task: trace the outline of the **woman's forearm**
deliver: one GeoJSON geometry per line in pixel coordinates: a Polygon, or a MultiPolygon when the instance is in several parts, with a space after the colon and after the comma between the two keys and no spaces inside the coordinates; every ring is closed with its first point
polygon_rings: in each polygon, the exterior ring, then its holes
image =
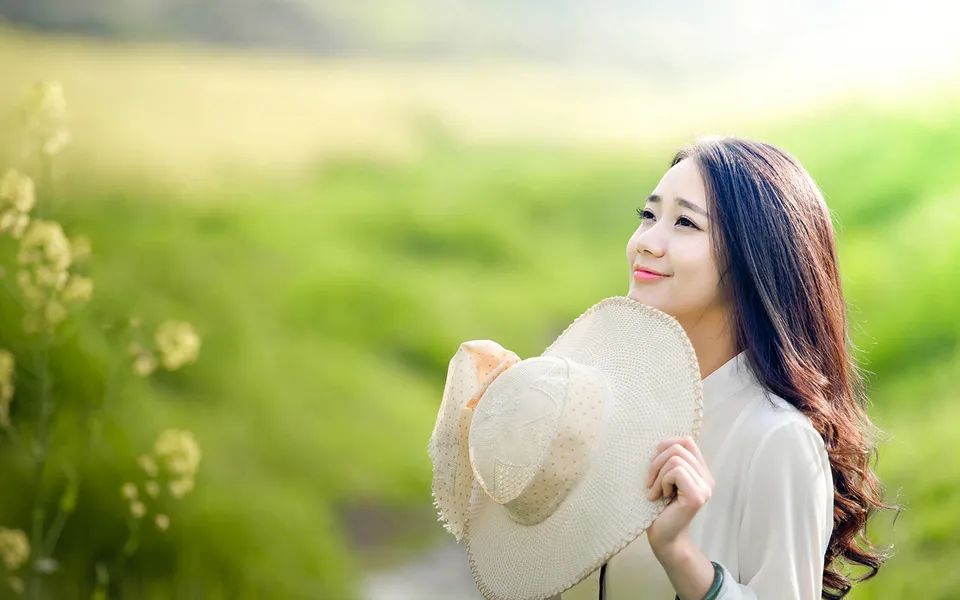
{"type": "Polygon", "coordinates": [[[714,580],[714,568],[710,560],[690,538],[686,537],[674,543],[671,547],[655,553],[657,558],[662,565],[678,596],[682,600],[701,600],[706,594],[714,580]]]}

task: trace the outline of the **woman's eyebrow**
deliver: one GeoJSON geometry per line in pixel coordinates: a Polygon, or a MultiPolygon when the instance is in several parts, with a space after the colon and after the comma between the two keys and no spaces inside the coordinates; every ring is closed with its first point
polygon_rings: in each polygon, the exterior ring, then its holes
{"type": "MultiPolygon", "coordinates": [[[[681,197],[676,197],[675,200],[679,205],[684,206],[705,217],[708,217],[707,212],[699,206],[681,197]]],[[[647,199],[648,202],[656,203],[661,201],[661,197],[655,194],[651,194],[647,199]]]]}

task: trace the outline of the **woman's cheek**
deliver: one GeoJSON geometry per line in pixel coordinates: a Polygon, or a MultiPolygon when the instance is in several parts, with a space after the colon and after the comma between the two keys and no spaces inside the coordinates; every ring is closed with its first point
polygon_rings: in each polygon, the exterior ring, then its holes
{"type": "Polygon", "coordinates": [[[638,232],[640,230],[636,230],[631,236],[628,240],[626,250],[626,256],[631,265],[636,255],[638,232]]]}

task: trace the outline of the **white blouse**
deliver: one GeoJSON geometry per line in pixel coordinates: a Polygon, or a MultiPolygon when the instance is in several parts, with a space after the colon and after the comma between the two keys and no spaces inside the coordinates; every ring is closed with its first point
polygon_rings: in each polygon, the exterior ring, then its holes
{"type": "MultiPolygon", "coordinates": [[[[766,393],[749,366],[745,352],[741,352],[703,379],[704,411],[698,445],[716,484],[711,497],[691,521],[690,536],[708,558],[723,566],[725,581],[718,597],[723,600],[805,600],[820,599],[825,555],[833,526],[833,479],[823,440],[804,414],[771,391],[766,393]]],[[[653,554],[645,532],[610,560],[605,574],[606,600],[673,600],[676,594],[661,564],[653,554]]],[[[599,568],[581,582],[556,597],[563,600],[596,600],[599,592],[599,568]]]]}

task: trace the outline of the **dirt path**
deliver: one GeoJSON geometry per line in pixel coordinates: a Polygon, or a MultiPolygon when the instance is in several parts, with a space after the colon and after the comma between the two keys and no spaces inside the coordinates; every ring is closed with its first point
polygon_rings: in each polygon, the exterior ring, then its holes
{"type": "Polygon", "coordinates": [[[483,600],[483,597],[475,587],[466,557],[464,546],[456,544],[451,537],[449,541],[399,566],[366,574],[361,589],[361,600],[483,600]]]}

